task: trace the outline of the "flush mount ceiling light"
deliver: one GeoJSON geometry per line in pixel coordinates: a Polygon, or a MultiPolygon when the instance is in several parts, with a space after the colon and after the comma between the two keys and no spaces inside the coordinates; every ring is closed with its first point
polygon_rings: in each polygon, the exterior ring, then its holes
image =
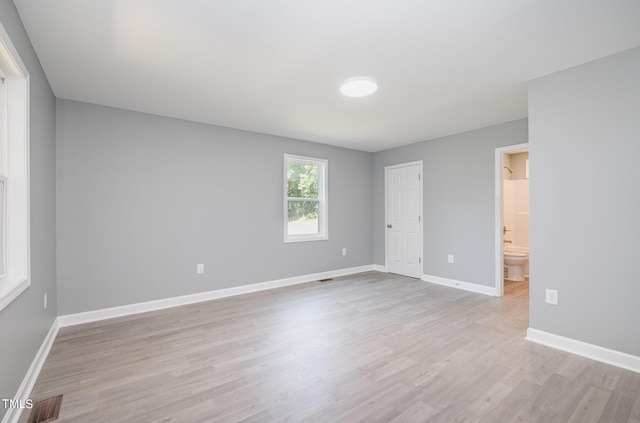
{"type": "Polygon", "coordinates": [[[364,97],[372,94],[376,92],[378,88],[377,84],[372,78],[362,77],[355,77],[347,80],[343,82],[340,89],[341,93],[346,96],[351,97],[364,97]]]}

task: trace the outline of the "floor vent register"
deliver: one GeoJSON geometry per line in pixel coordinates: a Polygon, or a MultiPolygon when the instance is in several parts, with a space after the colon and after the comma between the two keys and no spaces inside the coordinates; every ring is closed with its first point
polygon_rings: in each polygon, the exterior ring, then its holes
{"type": "Polygon", "coordinates": [[[28,423],[45,423],[52,422],[58,419],[63,394],[35,403],[31,411],[29,418],[28,423]]]}

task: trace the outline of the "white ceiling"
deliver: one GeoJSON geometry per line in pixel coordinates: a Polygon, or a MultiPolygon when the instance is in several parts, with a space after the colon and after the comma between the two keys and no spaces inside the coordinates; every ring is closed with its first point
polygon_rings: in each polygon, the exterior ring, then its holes
{"type": "Polygon", "coordinates": [[[211,0],[14,0],[37,54],[57,97],[259,132],[297,138],[372,152],[516,119],[527,117],[527,81],[541,76],[640,45],[640,0],[211,0]],[[374,77],[380,86],[377,93],[367,98],[346,98],[338,92],[342,80],[359,75],[374,77]]]}

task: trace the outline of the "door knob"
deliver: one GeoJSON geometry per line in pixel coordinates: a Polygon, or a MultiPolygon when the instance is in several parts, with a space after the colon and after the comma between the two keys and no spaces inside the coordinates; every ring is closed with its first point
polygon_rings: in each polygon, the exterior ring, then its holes
{"type": "Polygon", "coordinates": [[[392,225],[391,224],[387,224],[387,228],[392,228],[392,225]]]}

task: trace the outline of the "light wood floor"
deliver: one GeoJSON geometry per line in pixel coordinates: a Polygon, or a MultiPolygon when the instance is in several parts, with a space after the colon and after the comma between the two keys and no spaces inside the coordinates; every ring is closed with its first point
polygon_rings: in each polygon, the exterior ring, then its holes
{"type": "MultiPolygon", "coordinates": [[[[505,284],[506,297],[496,298],[378,272],[369,272],[322,283],[312,283],[61,329],[31,396],[35,401],[64,393],[59,422],[361,422],[492,422],[640,422],[640,375],[523,340],[528,326],[528,283],[505,284]]],[[[28,411],[20,421],[26,422],[28,411]]]]}

